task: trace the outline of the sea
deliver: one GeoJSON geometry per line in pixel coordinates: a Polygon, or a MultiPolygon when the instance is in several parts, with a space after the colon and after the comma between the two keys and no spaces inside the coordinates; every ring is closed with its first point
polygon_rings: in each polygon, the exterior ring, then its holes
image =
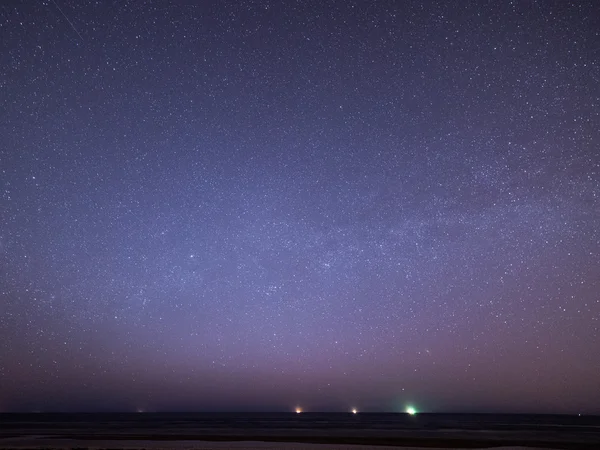
{"type": "Polygon", "coordinates": [[[159,441],[164,443],[182,441],[190,442],[199,441],[217,442],[232,441],[316,443],[335,445],[378,445],[439,448],[483,448],[516,446],[580,450],[589,449],[600,450],[600,416],[558,415],[454,414],[421,413],[413,415],[398,413],[302,413],[160,413],[44,414],[0,414],[0,448],[65,448],[65,442],[71,442],[81,448],[90,448],[99,442],[110,443],[111,448],[119,448],[118,443],[159,441]]]}

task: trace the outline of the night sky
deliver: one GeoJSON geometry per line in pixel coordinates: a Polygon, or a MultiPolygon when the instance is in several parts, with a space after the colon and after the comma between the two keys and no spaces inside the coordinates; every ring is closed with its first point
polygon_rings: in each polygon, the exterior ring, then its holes
{"type": "Polygon", "coordinates": [[[489,0],[476,1],[178,0],[3,0],[0,6],[0,411],[272,410],[401,411],[412,404],[420,411],[476,411],[600,413],[600,6],[597,1],[489,0]]]}

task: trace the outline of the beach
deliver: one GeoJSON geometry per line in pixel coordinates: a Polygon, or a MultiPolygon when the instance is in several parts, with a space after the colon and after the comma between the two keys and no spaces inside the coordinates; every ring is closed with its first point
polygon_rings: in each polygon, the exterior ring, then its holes
{"type": "MultiPolygon", "coordinates": [[[[401,450],[447,450],[448,447],[416,447],[394,446],[329,444],[301,443],[285,442],[229,441],[221,442],[199,441],[161,441],[163,442],[145,440],[133,441],[111,440],[88,440],[84,441],[70,440],[51,440],[31,438],[32,439],[10,439],[0,442],[0,449],[46,449],[50,448],[62,450],[71,449],[93,449],[152,450],[165,450],[169,449],[186,450],[198,449],[203,450],[215,449],[254,450],[272,449],[291,450],[401,450]]],[[[516,446],[495,447],[495,450],[552,450],[548,448],[516,446]]]]}

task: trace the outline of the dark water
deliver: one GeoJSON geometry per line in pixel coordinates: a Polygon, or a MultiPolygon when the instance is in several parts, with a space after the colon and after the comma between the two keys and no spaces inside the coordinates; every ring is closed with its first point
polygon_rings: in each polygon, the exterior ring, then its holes
{"type": "Polygon", "coordinates": [[[460,429],[467,430],[550,430],[596,430],[600,433],[600,416],[481,414],[431,414],[423,413],[413,416],[395,413],[315,413],[305,412],[300,414],[292,413],[100,413],[72,413],[0,414],[0,422],[7,427],[16,426],[20,428],[37,427],[43,424],[76,428],[92,425],[126,429],[133,427],[171,427],[179,429],[192,428],[258,428],[265,429],[298,428],[347,428],[429,430],[460,429]]]}
{"type": "Polygon", "coordinates": [[[403,414],[357,413],[253,413],[137,413],[133,414],[0,414],[0,438],[12,438],[32,436],[42,436],[59,439],[157,439],[164,440],[233,438],[251,437],[269,440],[283,439],[310,442],[345,442],[414,445],[466,446],[485,445],[524,445],[549,447],[552,443],[554,448],[600,449],[600,416],[518,415],[418,414],[414,416],[403,414]]]}

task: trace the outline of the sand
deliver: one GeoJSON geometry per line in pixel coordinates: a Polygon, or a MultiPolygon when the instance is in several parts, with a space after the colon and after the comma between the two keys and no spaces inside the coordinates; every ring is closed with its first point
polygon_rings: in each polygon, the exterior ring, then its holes
{"type": "MultiPolygon", "coordinates": [[[[0,449],[57,449],[61,450],[70,449],[111,449],[136,450],[149,449],[153,450],[172,449],[182,450],[195,449],[207,450],[209,449],[262,450],[266,449],[295,450],[400,450],[448,450],[448,448],[401,447],[395,446],[349,445],[265,442],[245,441],[218,442],[196,441],[158,441],[142,440],[134,441],[112,440],[87,440],[83,441],[77,440],[47,439],[43,437],[32,437],[28,438],[18,438],[0,439],[0,449]]],[[[494,450],[551,450],[549,449],[515,446],[507,446],[503,447],[494,447],[494,450]]],[[[454,449],[458,450],[474,450],[472,449],[454,449]]]]}

